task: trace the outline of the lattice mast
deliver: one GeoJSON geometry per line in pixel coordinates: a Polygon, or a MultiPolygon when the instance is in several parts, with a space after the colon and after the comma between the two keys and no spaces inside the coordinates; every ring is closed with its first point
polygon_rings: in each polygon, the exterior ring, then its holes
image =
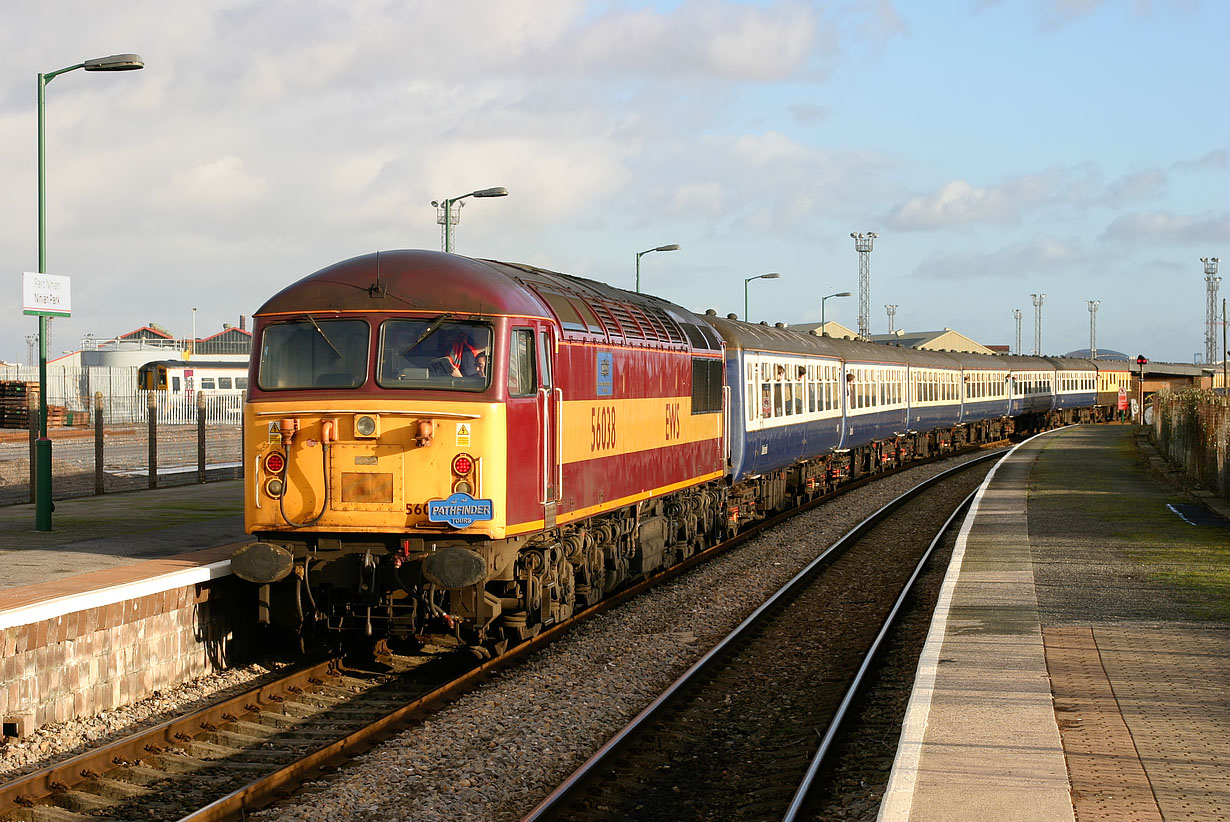
{"type": "Polygon", "coordinates": [[[1030,294],[1035,310],[1034,335],[1034,339],[1033,356],[1041,356],[1042,322],[1042,307],[1046,294],[1030,294]]]}
{"type": "Polygon", "coordinates": [[[885,307],[887,314],[889,323],[888,328],[888,334],[892,336],[895,332],[895,316],[898,306],[895,304],[886,304],[885,307]]]}
{"type": "Polygon", "coordinates": [[[1020,356],[1021,353],[1022,319],[1022,313],[1020,309],[1013,309],[1012,312],[1015,322],[1015,353],[1020,356]]]}
{"type": "Polygon", "coordinates": [[[1211,364],[1219,360],[1219,346],[1216,333],[1217,319],[1217,300],[1220,278],[1217,274],[1218,270],[1219,257],[1201,258],[1204,267],[1207,297],[1206,326],[1205,362],[1211,364]]]}
{"type": "Polygon", "coordinates": [[[1096,315],[1100,302],[1096,300],[1088,300],[1087,304],[1090,315],[1090,352],[1089,356],[1091,360],[1097,358],[1096,315]]]}
{"type": "Polygon", "coordinates": [[[874,239],[879,235],[873,232],[850,234],[855,241],[856,250],[859,255],[859,295],[858,336],[863,339],[870,339],[870,255],[873,248],[874,239]]]}

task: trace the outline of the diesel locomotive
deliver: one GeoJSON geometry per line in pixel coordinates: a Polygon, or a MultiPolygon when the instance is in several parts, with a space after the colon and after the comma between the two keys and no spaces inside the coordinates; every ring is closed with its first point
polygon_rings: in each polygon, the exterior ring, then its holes
{"type": "Polygon", "coordinates": [[[1084,360],[927,352],[812,335],[687,310],[659,298],[540,268],[428,251],[388,251],[345,260],[300,280],[272,297],[256,313],[244,424],[246,530],[255,538],[231,558],[235,574],[254,584],[260,619],[305,637],[416,642],[422,635],[449,633],[481,655],[532,635],[635,579],[681,561],[747,523],[806,500],[853,476],[1028,429],[1102,418],[1112,369],[1084,360]]]}

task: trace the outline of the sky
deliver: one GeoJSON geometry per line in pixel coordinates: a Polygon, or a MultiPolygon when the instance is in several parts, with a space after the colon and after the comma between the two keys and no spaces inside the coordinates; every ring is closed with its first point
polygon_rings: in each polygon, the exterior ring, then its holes
{"type": "Polygon", "coordinates": [[[499,0],[196,0],[189,2],[47,0],[6,3],[0,17],[0,271],[0,360],[24,363],[38,320],[22,315],[22,272],[37,270],[37,75],[110,54],[138,53],[143,71],[60,74],[46,89],[46,272],[72,278],[72,317],[53,321],[50,357],[75,348],[87,334],[106,339],[152,322],[182,336],[205,336],[252,313],[279,289],[336,261],[378,250],[442,247],[433,201],[503,185],[509,197],[466,200],[454,238],[458,254],[526,263],[634,288],[636,252],[676,242],[682,249],[641,257],[641,289],[697,311],[744,314],[745,289],[752,322],[818,323],[828,293],[826,318],[858,329],[859,269],[851,232],[878,233],[870,259],[870,329],[888,332],[887,304],[896,305],[895,327],[913,332],[952,328],[984,344],[1015,346],[1018,308],[1023,352],[1035,347],[1033,294],[1043,294],[1041,351],[1057,355],[1090,346],[1090,300],[1097,300],[1097,346],[1161,361],[1191,362],[1205,353],[1207,288],[1202,257],[1230,258],[1229,4],[1216,0],[881,0],[834,2],[499,0]]]}

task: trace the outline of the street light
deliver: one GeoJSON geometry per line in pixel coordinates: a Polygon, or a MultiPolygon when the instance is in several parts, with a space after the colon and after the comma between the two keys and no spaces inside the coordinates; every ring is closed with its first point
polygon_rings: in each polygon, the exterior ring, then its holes
{"type": "Polygon", "coordinates": [[[508,189],[504,187],[494,187],[486,189],[478,190],[453,198],[449,198],[438,201],[432,201],[431,205],[439,209],[438,222],[444,226],[444,252],[452,253],[453,247],[451,227],[459,221],[459,210],[464,205],[461,201],[468,197],[485,198],[503,197],[508,195],[508,189]],[[458,211],[454,215],[453,208],[454,204],[458,204],[458,211]]]}
{"type": "Polygon", "coordinates": [[[822,321],[820,331],[821,336],[824,336],[826,332],[825,328],[826,324],[825,317],[825,304],[828,299],[836,297],[848,297],[852,296],[852,293],[847,291],[828,295],[822,298],[822,321]]]}
{"type": "Polygon", "coordinates": [[[748,308],[748,285],[752,280],[761,279],[776,279],[780,278],[780,273],[772,272],[748,278],[745,278],[745,305],[744,320],[750,323],[750,318],[748,308]]]}
{"type": "Polygon", "coordinates": [[[640,259],[643,255],[654,252],[664,252],[680,250],[680,244],[668,244],[636,253],[636,292],[640,294],[640,289],[639,285],[640,279],[640,259]]]}
{"type": "MultiPolygon", "coordinates": [[[[144,62],[137,54],[118,54],[89,60],[54,71],[37,75],[37,130],[38,136],[37,169],[38,212],[37,217],[38,243],[38,272],[46,275],[45,186],[45,89],[48,82],[60,75],[78,69],[89,71],[125,71],[143,69],[144,62]]],[[[52,465],[51,442],[47,436],[47,375],[46,371],[48,324],[48,315],[39,314],[39,437],[35,444],[35,476],[36,530],[51,531],[51,469],[52,465]]]]}

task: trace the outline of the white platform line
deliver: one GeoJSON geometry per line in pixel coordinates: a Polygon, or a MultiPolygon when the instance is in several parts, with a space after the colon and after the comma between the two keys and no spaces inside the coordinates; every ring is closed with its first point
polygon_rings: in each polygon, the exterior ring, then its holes
{"type": "Polygon", "coordinates": [[[921,755],[947,622],[953,596],[960,574],[969,533],[973,526],[984,495],[1000,466],[1022,446],[1041,436],[1064,429],[1060,428],[1038,434],[1016,445],[995,464],[980,486],[961,527],[942,586],[924,647],[919,659],[914,685],[903,723],[896,756],[877,818],[878,822],[907,822],[912,812],[912,805],[917,782],[921,755]]]}

